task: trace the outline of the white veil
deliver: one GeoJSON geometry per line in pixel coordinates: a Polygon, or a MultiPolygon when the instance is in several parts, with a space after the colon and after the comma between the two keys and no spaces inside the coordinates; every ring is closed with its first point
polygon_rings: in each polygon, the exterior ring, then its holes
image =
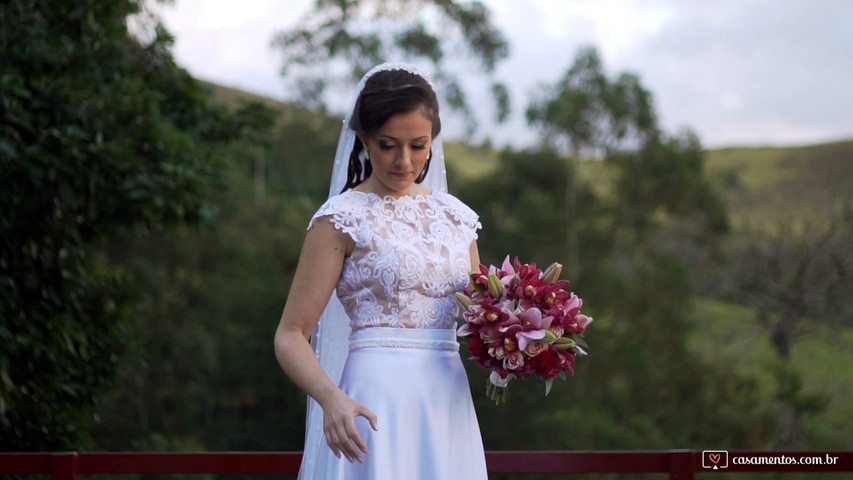
{"type": "MultiPolygon", "coordinates": [[[[326,373],[335,384],[339,383],[347,355],[350,330],[349,320],[334,291],[311,336],[311,343],[318,358],[326,373]]],[[[428,76],[411,64],[401,63],[383,63],[373,68],[362,77],[344,119],[335,157],[330,185],[329,198],[339,194],[346,184],[349,160],[357,134],[348,126],[357,100],[369,77],[378,71],[404,70],[422,77],[436,90],[428,76]]],[[[305,443],[303,457],[299,475],[300,480],[314,480],[317,466],[316,459],[320,448],[325,448],[326,441],[323,430],[323,413],[316,401],[309,397],[307,409],[305,443]]],[[[421,185],[444,192],[447,191],[446,169],[442,142],[439,134],[432,142],[432,149],[429,170],[421,185]]]]}

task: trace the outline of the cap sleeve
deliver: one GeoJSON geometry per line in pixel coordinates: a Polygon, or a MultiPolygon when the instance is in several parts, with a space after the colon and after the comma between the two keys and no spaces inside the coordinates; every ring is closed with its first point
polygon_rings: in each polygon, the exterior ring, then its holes
{"type": "Polygon", "coordinates": [[[328,221],[332,223],[335,228],[347,234],[355,241],[357,245],[363,245],[367,239],[368,228],[366,220],[366,205],[356,197],[349,194],[345,193],[329,198],[317,211],[310,220],[307,228],[310,230],[316,221],[328,221]]]}
{"type": "Polygon", "coordinates": [[[482,229],[478,214],[467,205],[453,195],[439,191],[441,201],[446,207],[449,215],[465,229],[469,241],[475,241],[478,237],[478,230],[482,229]]]}

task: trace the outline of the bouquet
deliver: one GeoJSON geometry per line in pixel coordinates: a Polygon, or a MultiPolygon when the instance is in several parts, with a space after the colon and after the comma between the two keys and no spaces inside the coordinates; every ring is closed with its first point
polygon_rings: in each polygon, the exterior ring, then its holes
{"type": "Polygon", "coordinates": [[[573,365],[577,356],[586,354],[584,348],[588,348],[581,338],[585,328],[594,320],[580,312],[583,301],[574,294],[566,291],[569,281],[558,279],[563,266],[555,262],[543,272],[533,264],[521,264],[517,258],[510,264],[508,255],[499,269],[493,266],[479,265],[479,271],[471,272],[469,285],[464,292],[457,292],[456,299],[461,308],[463,321],[457,333],[461,338],[470,335],[468,346],[474,360],[483,367],[491,370],[487,391],[488,397],[498,403],[505,399],[509,382],[515,378],[536,376],[545,382],[545,395],[549,393],[555,377],[566,379],[566,373],[573,375],[573,365]]]}

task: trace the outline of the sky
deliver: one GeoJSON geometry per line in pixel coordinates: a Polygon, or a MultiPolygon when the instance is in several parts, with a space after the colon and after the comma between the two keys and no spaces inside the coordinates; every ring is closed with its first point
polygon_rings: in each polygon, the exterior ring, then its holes
{"type": "MultiPolygon", "coordinates": [[[[498,65],[495,75],[511,89],[512,113],[506,125],[494,125],[486,118],[472,142],[488,138],[496,145],[528,146],[537,140],[536,132],[526,126],[524,110],[541,86],[555,83],[570,66],[578,49],[588,45],[597,47],[609,76],[628,71],[639,76],[641,83],[651,91],[661,125],[670,134],[687,127],[697,133],[705,147],[768,145],[798,145],[853,138],[853,0],[482,0],[492,11],[493,21],[510,42],[510,57],[498,65]]],[[[174,4],[155,7],[169,31],[175,36],[174,58],[196,77],[285,101],[285,84],[280,76],[281,58],[270,45],[275,33],[294,26],[313,4],[313,0],[174,0],[174,4]]],[[[454,123],[443,117],[445,137],[453,138],[454,123]]]]}

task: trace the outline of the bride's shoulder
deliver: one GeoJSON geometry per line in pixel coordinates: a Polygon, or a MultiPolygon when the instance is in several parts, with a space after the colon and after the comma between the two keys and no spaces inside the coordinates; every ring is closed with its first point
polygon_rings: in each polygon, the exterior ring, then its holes
{"type": "Polygon", "coordinates": [[[334,224],[349,223],[355,222],[365,214],[365,209],[370,203],[370,197],[362,192],[351,190],[347,191],[329,198],[322,204],[312,217],[309,223],[309,228],[318,218],[327,217],[332,217],[334,224]]]}
{"type": "Polygon", "coordinates": [[[434,190],[431,195],[440,203],[453,212],[455,216],[461,219],[467,223],[476,224],[479,218],[476,212],[462,201],[450,193],[434,190]]]}
{"type": "Polygon", "coordinates": [[[324,211],[328,213],[332,213],[336,211],[344,211],[361,209],[370,203],[370,196],[366,193],[354,190],[347,190],[347,191],[331,197],[326,200],[322,206],[318,209],[318,213],[324,211]]]}
{"type": "Polygon", "coordinates": [[[457,197],[450,193],[437,190],[433,190],[431,193],[434,198],[441,203],[449,207],[456,208],[465,209],[473,211],[470,207],[457,197]]]}

